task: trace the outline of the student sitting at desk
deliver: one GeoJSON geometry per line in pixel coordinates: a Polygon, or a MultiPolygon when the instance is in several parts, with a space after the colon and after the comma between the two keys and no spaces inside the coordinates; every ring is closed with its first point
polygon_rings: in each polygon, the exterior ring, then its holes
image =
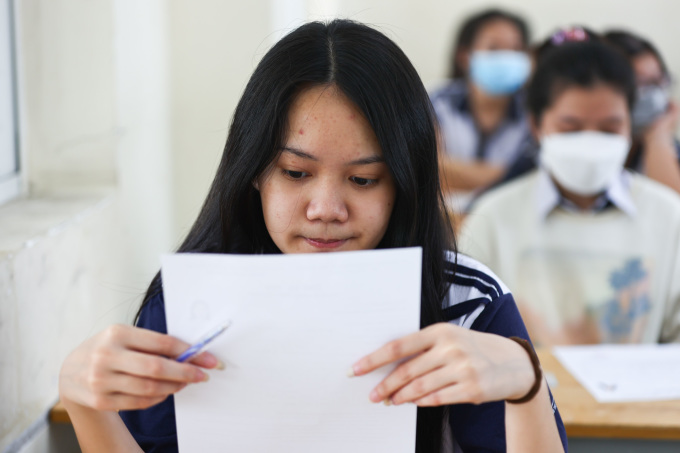
{"type": "Polygon", "coordinates": [[[635,97],[635,81],[633,71],[625,57],[605,43],[592,41],[568,42],[551,50],[540,60],[528,89],[528,104],[534,133],[540,145],[540,168],[481,196],[463,226],[461,250],[485,263],[512,286],[523,317],[533,339],[543,345],[597,343],[680,342],[680,197],[673,191],[641,175],[623,169],[630,145],[631,129],[631,110],[635,97]]]}
{"type": "MultiPolygon", "coordinates": [[[[328,24],[309,23],[290,33],[269,50],[255,70],[236,109],[221,163],[201,213],[178,252],[259,254],[343,251],[422,246],[421,329],[356,360],[353,380],[384,365],[405,360],[369,394],[373,403],[418,404],[417,453],[440,453],[447,434],[453,436],[448,452],[470,451],[540,453],[565,451],[566,440],[563,427],[529,343],[511,337],[528,338],[510,292],[485,266],[455,252],[451,228],[446,219],[438,178],[436,136],[430,100],[415,70],[401,50],[380,32],[350,21],[337,20],[328,24]]],[[[77,347],[64,362],[60,376],[60,396],[72,420],[83,452],[99,452],[178,451],[172,394],[207,377],[201,369],[218,367],[217,357],[205,352],[190,364],[173,361],[189,345],[166,334],[162,282],[157,275],[144,300],[136,327],[115,325],[77,347]]]]}
{"type": "Polygon", "coordinates": [[[529,40],[528,28],[524,20],[518,16],[504,11],[494,9],[481,12],[466,20],[460,28],[451,59],[450,82],[432,93],[431,97],[440,128],[442,181],[445,191],[473,191],[487,186],[503,175],[508,164],[514,161],[522,144],[530,134],[524,107],[524,100],[520,90],[529,76],[531,65],[527,51],[529,40]]]}
{"type": "MultiPolygon", "coordinates": [[[[678,119],[678,107],[670,97],[670,75],[661,55],[652,43],[629,32],[619,31],[609,31],[601,37],[590,30],[580,27],[557,31],[550,39],[540,46],[536,53],[537,58],[561,42],[573,40],[602,40],[616,48],[625,54],[633,67],[636,81],[636,97],[632,114],[632,144],[625,163],[626,168],[641,173],[654,180],[663,184],[680,193],[680,142],[674,137],[678,119]]],[[[529,139],[522,147],[521,151],[504,176],[496,184],[497,186],[516,178],[536,168],[538,164],[538,144],[529,139]]]]}
{"type": "Polygon", "coordinates": [[[630,32],[612,30],[604,33],[604,40],[620,50],[628,57],[635,72],[637,91],[637,96],[632,115],[633,144],[626,163],[626,167],[635,169],[680,193],[680,144],[674,136],[678,122],[678,105],[670,98],[671,80],[667,67],[660,53],[652,43],[630,32]]]}

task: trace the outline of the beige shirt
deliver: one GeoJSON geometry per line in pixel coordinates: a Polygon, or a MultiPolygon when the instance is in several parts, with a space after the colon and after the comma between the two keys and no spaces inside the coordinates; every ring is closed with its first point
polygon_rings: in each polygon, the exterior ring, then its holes
{"type": "Polygon", "coordinates": [[[596,213],[575,212],[558,206],[548,212],[540,212],[540,172],[536,171],[491,192],[479,200],[463,225],[459,242],[460,251],[470,255],[488,266],[511,288],[533,340],[540,345],[604,343],[680,342],[680,197],[669,189],[639,175],[630,175],[630,198],[636,207],[634,215],[614,206],[596,213]]]}

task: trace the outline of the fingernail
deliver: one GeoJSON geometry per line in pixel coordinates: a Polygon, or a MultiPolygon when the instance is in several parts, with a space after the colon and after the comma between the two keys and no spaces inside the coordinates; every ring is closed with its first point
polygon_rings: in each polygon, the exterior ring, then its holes
{"type": "Polygon", "coordinates": [[[373,402],[380,402],[381,400],[381,399],[377,391],[374,388],[369,395],[369,399],[373,402]]]}
{"type": "Polygon", "coordinates": [[[196,373],[195,382],[205,382],[209,380],[209,375],[206,373],[200,370],[199,369],[196,373]]]}
{"type": "Polygon", "coordinates": [[[359,365],[357,364],[353,364],[348,371],[348,376],[350,377],[359,376],[361,373],[361,369],[359,365]]]}
{"type": "Polygon", "coordinates": [[[222,361],[218,360],[217,365],[216,364],[215,369],[222,370],[224,370],[226,367],[224,363],[222,361]]]}

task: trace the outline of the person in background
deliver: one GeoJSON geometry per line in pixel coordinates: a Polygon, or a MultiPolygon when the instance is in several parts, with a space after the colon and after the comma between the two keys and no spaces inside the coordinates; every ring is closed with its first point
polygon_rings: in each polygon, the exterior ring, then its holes
{"type": "MultiPolygon", "coordinates": [[[[558,31],[536,49],[534,57],[538,60],[550,49],[565,42],[592,40],[602,40],[623,52],[630,61],[635,73],[637,92],[632,114],[632,145],[625,163],[626,168],[646,175],[680,193],[680,143],[675,138],[678,116],[678,106],[670,99],[670,77],[666,66],[659,52],[651,43],[628,32],[618,31],[607,32],[602,37],[583,27],[575,27],[558,31]]],[[[536,168],[538,164],[538,144],[533,140],[528,140],[522,147],[521,151],[504,176],[495,183],[495,188],[536,168]]]]}
{"type": "Polygon", "coordinates": [[[680,335],[680,195],[645,176],[623,169],[631,141],[631,111],[636,95],[634,71],[625,56],[610,46],[595,40],[570,41],[549,50],[541,57],[527,91],[528,106],[533,133],[540,144],[539,168],[481,196],[466,219],[461,232],[460,250],[486,264],[513,288],[520,311],[534,342],[545,346],[567,344],[679,342],[680,335]]]}
{"type": "MultiPolygon", "coordinates": [[[[538,160],[539,144],[531,133],[522,144],[516,158],[509,164],[507,169],[503,176],[497,180],[494,184],[485,189],[490,190],[500,186],[537,168],[538,160]]],[[[557,30],[547,39],[533,47],[531,54],[535,65],[541,60],[544,55],[554,48],[568,42],[598,41],[602,38],[596,33],[590,29],[579,25],[557,30]]],[[[469,209],[471,209],[479,196],[484,195],[482,191],[470,202],[469,209]]]]}
{"type": "Polygon", "coordinates": [[[617,30],[612,30],[603,35],[606,41],[620,50],[628,57],[635,72],[637,91],[636,102],[632,112],[633,144],[626,163],[627,168],[636,169],[651,178],[666,185],[680,193],[680,143],[676,140],[675,135],[678,119],[678,108],[676,103],[672,101],[670,91],[671,79],[666,65],[658,51],[652,43],[630,32],[617,30]]]}
{"type": "Polygon", "coordinates": [[[440,170],[443,188],[447,192],[459,191],[468,192],[488,186],[504,174],[507,165],[515,159],[520,146],[529,134],[521,89],[531,72],[531,61],[528,55],[529,33],[527,25],[523,19],[511,13],[496,9],[479,12],[465,21],[459,31],[451,59],[450,82],[430,94],[440,129],[440,170]]]}

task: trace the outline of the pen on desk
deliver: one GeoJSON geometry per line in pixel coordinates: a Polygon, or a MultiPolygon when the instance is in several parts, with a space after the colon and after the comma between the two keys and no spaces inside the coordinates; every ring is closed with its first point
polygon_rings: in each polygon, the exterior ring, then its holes
{"type": "Polygon", "coordinates": [[[230,319],[223,324],[210,332],[204,336],[197,342],[191,346],[185,351],[176,358],[176,362],[184,362],[192,358],[201,352],[202,352],[204,348],[218,336],[224,332],[233,323],[230,319]]]}

